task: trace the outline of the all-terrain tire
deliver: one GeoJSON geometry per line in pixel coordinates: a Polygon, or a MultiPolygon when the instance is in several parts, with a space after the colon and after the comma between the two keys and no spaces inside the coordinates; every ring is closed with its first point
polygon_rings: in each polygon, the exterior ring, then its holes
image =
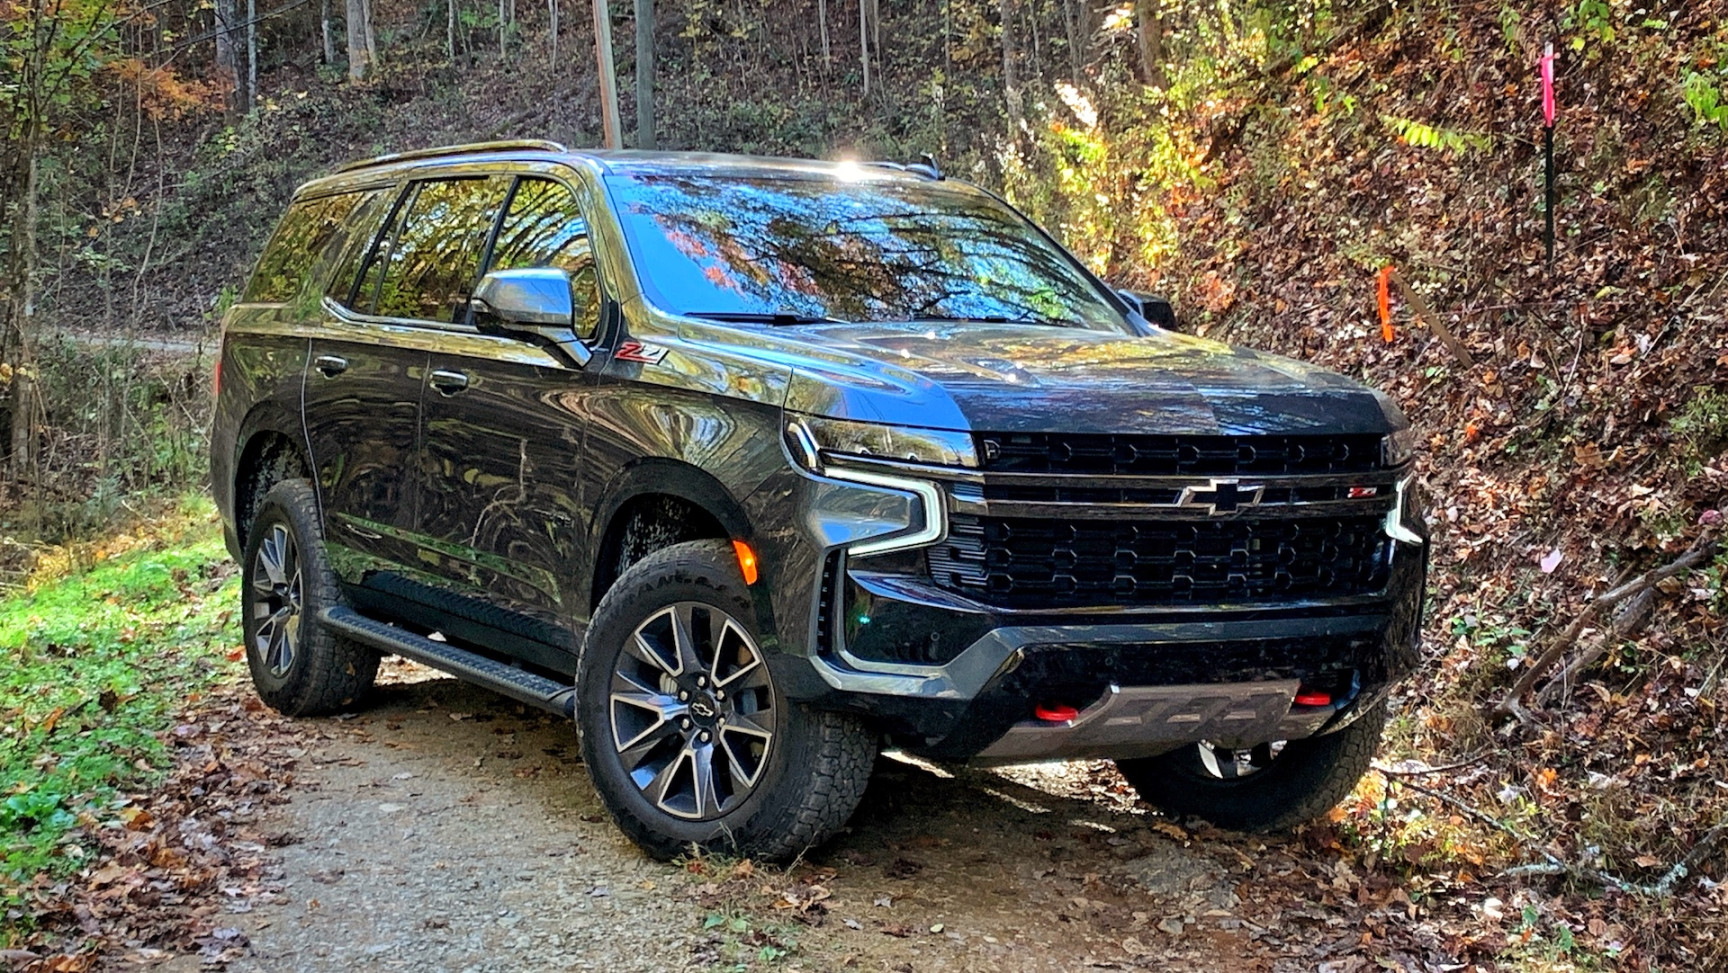
{"type": "Polygon", "coordinates": [[[1197,743],[1156,757],[1116,761],[1117,768],[1145,801],[1173,815],[1196,815],[1227,829],[1255,833],[1286,830],[1321,816],[1347,796],[1368,769],[1379,744],[1387,716],[1384,702],[1376,704],[1343,729],[1318,737],[1289,741],[1268,766],[1242,777],[1224,780],[1207,771],[1197,743]]]}
{"type": "Polygon", "coordinates": [[[315,490],[308,480],[296,478],[277,483],[263,498],[252,523],[242,561],[242,615],[247,663],[257,692],[265,703],[287,716],[325,715],[349,708],[372,687],[380,663],[380,653],[336,633],[319,623],[319,612],[342,603],[342,592],[326,556],[315,490]],[[280,615],[276,625],[294,636],[289,657],[280,657],[280,643],[258,637],[273,615],[280,615]],[[287,572],[282,584],[270,585],[266,561],[272,558],[287,572]],[[294,613],[282,614],[284,607],[294,607],[294,613]]]}
{"type": "Polygon", "coordinates": [[[760,646],[753,605],[731,544],[723,539],[672,544],[632,565],[605,594],[588,628],[580,656],[577,677],[577,719],[583,759],[600,798],[624,834],[650,855],[662,860],[697,851],[747,855],[770,860],[789,859],[828,839],[846,824],[864,794],[876,753],[874,738],[857,718],[789,703],[774,684],[768,687],[774,732],[754,785],[731,810],[709,820],[689,820],[663,811],[630,776],[615,740],[610,689],[628,640],[635,640],[637,629],[669,609],[691,605],[724,611],[760,646]]]}

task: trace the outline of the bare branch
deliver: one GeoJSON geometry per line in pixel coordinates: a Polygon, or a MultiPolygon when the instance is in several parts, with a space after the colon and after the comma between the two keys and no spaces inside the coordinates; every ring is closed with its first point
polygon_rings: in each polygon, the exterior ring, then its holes
{"type": "Polygon", "coordinates": [[[1716,553],[1717,539],[1713,534],[1707,533],[1698,538],[1688,550],[1671,562],[1622,583],[1587,602],[1578,616],[1521,675],[1508,692],[1489,712],[1491,719],[1515,715],[1520,698],[1542,678],[1571,649],[1594,618],[1603,610],[1639,593],[1650,589],[1662,581],[1691,570],[1716,553]]]}

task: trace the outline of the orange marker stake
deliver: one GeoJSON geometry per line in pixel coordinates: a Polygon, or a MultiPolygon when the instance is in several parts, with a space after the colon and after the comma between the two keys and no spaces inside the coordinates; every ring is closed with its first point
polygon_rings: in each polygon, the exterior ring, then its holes
{"type": "Polygon", "coordinates": [[[1378,277],[1378,308],[1381,325],[1381,332],[1383,340],[1387,343],[1393,342],[1395,335],[1392,323],[1390,305],[1390,281],[1393,270],[1392,265],[1386,265],[1380,269],[1378,277]]]}

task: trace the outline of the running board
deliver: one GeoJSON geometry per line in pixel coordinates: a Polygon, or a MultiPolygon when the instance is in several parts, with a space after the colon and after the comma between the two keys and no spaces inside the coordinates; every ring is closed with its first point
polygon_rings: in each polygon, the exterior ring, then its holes
{"type": "Polygon", "coordinates": [[[376,620],[346,607],[330,607],[319,613],[320,621],[334,631],[385,652],[396,654],[437,669],[524,703],[567,717],[574,716],[575,691],[572,686],[443,642],[433,640],[376,620]]]}

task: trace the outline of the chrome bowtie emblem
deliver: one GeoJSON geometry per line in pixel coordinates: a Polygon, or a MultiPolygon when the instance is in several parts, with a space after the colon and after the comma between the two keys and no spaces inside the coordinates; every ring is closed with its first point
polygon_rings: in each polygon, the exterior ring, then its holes
{"type": "Polygon", "coordinates": [[[1265,489],[1263,485],[1244,485],[1234,478],[1224,479],[1214,478],[1205,483],[1183,487],[1177,500],[1177,506],[1184,508],[1204,508],[1209,516],[1220,516],[1235,513],[1241,508],[1259,505],[1265,489]]]}
{"type": "Polygon", "coordinates": [[[706,702],[702,700],[696,700],[690,704],[690,710],[697,716],[705,719],[713,717],[716,711],[706,702]]]}

